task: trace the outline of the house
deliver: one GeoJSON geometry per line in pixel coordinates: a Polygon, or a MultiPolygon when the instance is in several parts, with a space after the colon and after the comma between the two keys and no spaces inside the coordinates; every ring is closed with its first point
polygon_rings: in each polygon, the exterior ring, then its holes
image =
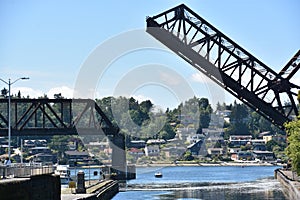
{"type": "Polygon", "coordinates": [[[65,151],[65,153],[64,153],[67,159],[70,160],[74,160],[79,161],[88,160],[89,156],[89,153],[84,151],[80,152],[76,150],[77,151],[65,151]]]}
{"type": "Polygon", "coordinates": [[[145,155],[148,156],[159,156],[160,154],[160,150],[158,145],[147,145],[144,150],[145,151],[145,155]]]}
{"type": "Polygon", "coordinates": [[[180,158],[185,152],[186,150],[187,149],[181,146],[171,146],[173,147],[169,147],[161,149],[161,152],[163,152],[166,158],[172,158],[170,157],[180,158]]]}
{"type": "Polygon", "coordinates": [[[231,110],[227,110],[221,111],[222,110],[217,110],[216,113],[216,115],[220,117],[221,119],[222,117],[224,121],[228,123],[230,123],[230,116],[232,112],[231,110]]]}
{"type": "Polygon", "coordinates": [[[137,157],[142,156],[144,155],[144,151],[140,149],[136,148],[130,148],[128,152],[129,154],[137,157]]]}
{"type": "Polygon", "coordinates": [[[188,143],[193,144],[191,143],[196,143],[198,141],[202,139],[204,139],[205,136],[202,134],[191,134],[189,135],[188,135],[187,139],[186,139],[188,143]]]}
{"type": "Polygon", "coordinates": [[[252,138],[252,136],[250,135],[232,135],[229,137],[229,141],[242,140],[250,141],[252,138]]]}
{"type": "Polygon", "coordinates": [[[33,162],[46,163],[55,163],[57,161],[57,157],[55,155],[42,153],[37,153],[39,154],[35,154],[32,159],[33,162]]]}
{"type": "Polygon", "coordinates": [[[266,151],[266,146],[263,144],[257,144],[253,146],[253,151],[266,151]]]}
{"type": "Polygon", "coordinates": [[[212,135],[216,136],[220,136],[224,135],[224,129],[222,128],[204,128],[203,127],[202,132],[204,135],[208,135],[212,136],[212,135]]]}
{"type": "Polygon", "coordinates": [[[208,155],[223,155],[227,152],[223,149],[225,148],[208,148],[207,151],[208,155]]]}
{"type": "Polygon", "coordinates": [[[229,139],[229,145],[232,149],[232,147],[237,147],[246,146],[247,144],[251,144],[251,142],[252,136],[250,135],[231,135],[229,139]]]}
{"type": "Polygon", "coordinates": [[[260,160],[263,161],[272,161],[276,160],[276,158],[273,152],[267,151],[253,151],[253,153],[255,158],[260,160]]]}
{"type": "Polygon", "coordinates": [[[263,136],[263,140],[266,144],[269,140],[270,142],[273,138],[273,135],[267,135],[263,136]]]}
{"type": "Polygon", "coordinates": [[[254,160],[254,156],[253,156],[252,152],[240,151],[237,153],[236,154],[234,157],[234,153],[231,157],[231,159],[234,160],[240,160],[247,161],[245,160],[251,161],[249,160],[254,160]]]}
{"type": "Polygon", "coordinates": [[[24,147],[29,149],[35,147],[46,147],[47,145],[47,141],[45,139],[41,139],[39,140],[24,140],[24,147]]]}
{"type": "Polygon", "coordinates": [[[257,145],[261,144],[262,145],[266,144],[265,140],[263,139],[251,139],[250,141],[252,145],[257,145]]]}
{"type": "Polygon", "coordinates": [[[224,111],[220,110],[217,110],[216,113],[216,115],[224,117],[229,117],[231,115],[232,111],[230,110],[222,110],[224,111]]]}
{"type": "Polygon", "coordinates": [[[46,147],[33,147],[29,149],[29,154],[32,155],[43,153],[44,154],[52,154],[52,150],[51,152],[50,148],[46,147]]]}

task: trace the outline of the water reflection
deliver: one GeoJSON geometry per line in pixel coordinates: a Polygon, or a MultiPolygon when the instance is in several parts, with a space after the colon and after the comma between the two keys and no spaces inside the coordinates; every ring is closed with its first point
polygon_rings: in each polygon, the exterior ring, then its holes
{"type": "Polygon", "coordinates": [[[153,185],[153,187],[149,187],[142,189],[141,184],[136,188],[130,187],[126,192],[122,192],[115,197],[114,200],[125,199],[130,199],[143,200],[147,199],[164,200],[191,200],[195,199],[212,200],[255,200],[283,200],[287,199],[284,195],[282,191],[280,183],[274,179],[269,178],[255,181],[246,182],[240,183],[214,183],[216,184],[208,183],[202,183],[197,186],[194,184],[189,185],[183,183],[184,187],[179,187],[180,184],[173,184],[171,188],[162,186],[160,189],[159,185],[153,185]]]}
{"type": "Polygon", "coordinates": [[[154,177],[155,170],[152,168],[145,168],[137,169],[137,179],[128,181],[127,186],[122,189],[127,192],[121,192],[114,197],[113,200],[122,200],[126,199],[143,200],[149,199],[156,200],[191,200],[195,199],[212,200],[283,200],[289,199],[284,196],[281,185],[278,181],[274,179],[274,171],[277,167],[247,167],[243,168],[237,167],[231,167],[167,167],[159,170],[165,174],[161,180],[154,177]]]}
{"type": "Polygon", "coordinates": [[[236,184],[229,184],[213,186],[202,187],[196,188],[187,188],[183,190],[173,190],[173,192],[156,195],[157,199],[164,200],[178,199],[183,200],[201,199],[206,200],[241,200],[239,199],[246,200],[259,200],[263,199],[276,200],[285,200],[286,198],[282,192],[280,184],[276,180],[266,179],[260,181],[236,184]]]}

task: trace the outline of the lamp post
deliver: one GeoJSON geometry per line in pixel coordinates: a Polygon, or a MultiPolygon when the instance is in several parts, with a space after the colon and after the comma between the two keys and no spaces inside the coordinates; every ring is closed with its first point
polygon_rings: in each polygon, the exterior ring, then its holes
{"type": "Polygon", "coordinates": [[[19,80],[27,80],[30,78],[28,77],[21,77],[23,78],[19,78],[11,82],[11,79],[8,79],[8,82],[3,80],[3,79],[0,78],[1,81],[8,85],[9,89],[8,90],[9,95],[8,98],[8,157],[10,161],[11,155],[11,85],[15,83],[19,80]]]}

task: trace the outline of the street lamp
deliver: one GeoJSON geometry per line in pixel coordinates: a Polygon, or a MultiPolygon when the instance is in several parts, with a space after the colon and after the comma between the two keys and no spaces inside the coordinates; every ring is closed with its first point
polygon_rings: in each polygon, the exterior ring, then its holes
{"type": "Polygon", "coordinates": [[[28,77],[21,77],[23,78],[19,78],[11,82],[11,79],[8,79],[8,82],[3,80],[3,79],[0,78],[1,81],[8,85],[9,89],[8,90],[9,95],[8,98],[8,157],[10,161],[11,155],[11,85],[15,83],[19,80],[27,80],[30,78],[28,77]]]}

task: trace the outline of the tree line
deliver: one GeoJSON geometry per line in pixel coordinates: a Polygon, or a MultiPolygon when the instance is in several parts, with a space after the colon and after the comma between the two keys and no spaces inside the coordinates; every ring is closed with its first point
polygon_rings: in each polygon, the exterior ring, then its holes
{"type": "MultiPolygon", "coordinates": [[[[139,101],[132,97],[128,98],[124,97],[106,97],[101,99],[96,99],[96,102],[112,122],[121,128],[122,133],[126,134],[126,141],[127,145],[132,140],[136,140],[141,139],[146,140],[155,138],[168,140],[174,138],[178,127],[189,126],[195,128],[197,133],[201,133],[203,128],[208,128],[211,122],[211,116],[218,111],[229,110],[231,113],[229,117],[230,121],[225,121],[223,125],[226,140],[231,135],[251,135],[256,139],[261,132],[269,131],[274,134],[285,134],[285,132],[279,129],[270,122],[250,108],[243,104],[235,101],[233,104],[217,103],[215,111],[212,107],[208,99],[204,98],[193,97],[183,102],[173,109],[167,108],[165,110],[159,109],[149,100],[139,101]],[[184,118],[191,119],[186,121],[184,118]]],[[[285,151],[291,160],[292,168],[300,174],[300,141],[299,137],[300,127],[300,115],[297,120],[290,122],[285,125],[289,144],[285,151]]],[[[275,148],[281,151],[286,147],[285,144],[280,144],[274,141],[270,141],[267,145],[268,150],[273,150],[275,148]]],[[[57,136],[49,139],[52,144],[56,144],[57,136]]],[[[7,112],[7,108],[2,106],[0,109],[3,115],[7,112]]],[[[18,138],[13,137],[13,145],[19,143],[18,138]]],[[[22,94],[18,93],[11,98],[20,98],[22,94]]],[[[56,94],[54,98],[65,98],[60,94],[56,94]]],[[[300,92],[297,99],[300,101],[300,92]]],[[[7,98],[5,95],[1,98],[7,98]]],[[[18,110],[21,111],[26,108],[18,110]]],[[[45,96],[43,98],[49,98],[45,96]]]]}

